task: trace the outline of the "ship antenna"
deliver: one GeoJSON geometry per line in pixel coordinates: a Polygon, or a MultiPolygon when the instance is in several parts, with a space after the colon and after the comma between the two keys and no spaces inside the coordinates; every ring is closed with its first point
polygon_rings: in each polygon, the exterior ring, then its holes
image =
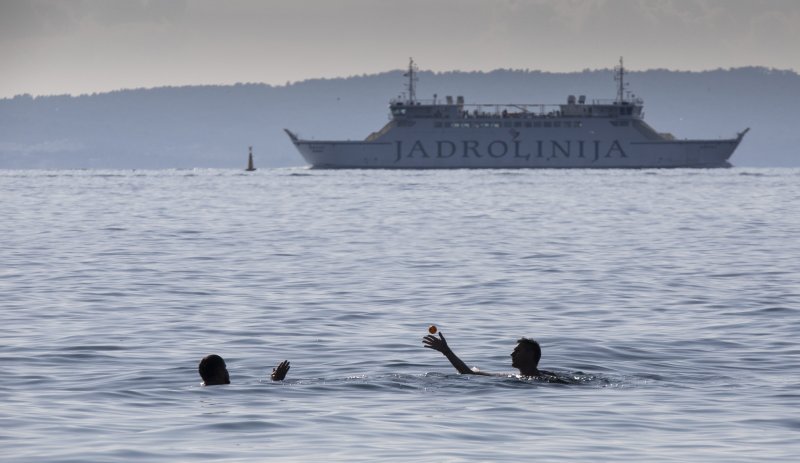
{"type": "Polygon", "coordinates": [[[622,104],[624,101],[624,74],[623,57],[620,57],[620,63],[616,70],[615,80],[619,82],[618,89],[617,100],[618,104],[622,104]]]}
{"type": "Polygon", "coordinates": [[[407,85],[409,94],[409,104],[413,104],[415,101],[415,83],[417,79],[416,75],[415,75],[417,68],[413,61],[413,58],[410,58],[408,72],[404,76],[408,77],[409,81],[407,85]]]}

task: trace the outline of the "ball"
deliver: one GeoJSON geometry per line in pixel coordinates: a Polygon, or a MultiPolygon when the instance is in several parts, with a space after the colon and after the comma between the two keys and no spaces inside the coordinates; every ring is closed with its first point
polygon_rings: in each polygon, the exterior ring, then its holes
{"type": "Polygon", "coordinates": [[[435,325],[431,325],[428,329],[429,333],[432,334],[436,334],[438,330],[436,326],[435,325]]]}

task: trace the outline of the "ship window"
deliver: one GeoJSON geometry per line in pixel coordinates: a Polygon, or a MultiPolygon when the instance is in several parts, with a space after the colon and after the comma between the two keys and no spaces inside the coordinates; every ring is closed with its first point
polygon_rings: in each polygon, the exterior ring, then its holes
{"type": "Polygon", "coordinates": [[[535,128],[539,128],[542,127],[542,123],[538,121],[533,123],[535,128]]]}
{"type": "Polygon", "coordinates": [[[514,125],[514,127],[518,127],[516,128],[522,127],[522,123],[520,122],[515,122],[514,125]]]}
{"type": "Polygon", "coordinates": [[[552,123],[550,122],[544,122],[544,127],[547,128],[552,127],[552,123]]]}
{"type": "Polygon", "coordinates": [[[559,121],[555,121],[557,122],[553,122],[553,126],[555,127],[559,127],[561,126],[561,122],[559,121]]]}
{"type": "Polygon", "coordinates": [[[435,128],[442,128],[442,122],[435,122],[434,125],[435,128]]]}
{"type": "Polygon", "coordinates": [[[527,128],[531,128],[532,127],[532,123],[530,121],[526,121],[525,123],[525,127],[527,128]]]}
{"type": "Polygon", "coordinates": [[[564,123],[564,127],[570,128],[572,126],[572,122],[568,121],[565,121],[564,123]]]}
{"type": "Polygon", "coordinates": [[[582,126],[582,121],[576,121],[578,122],[574,122],[573,126],[577,128],[583,127],[582,126]]]}
{"type": "Polygon", "coordinates": [[[512,123],[510,122],[504,122],[503,125],[504,127],[508,128],[512,127],[512,123]]]}
{"type": "Polygon", "coordinates": [[[446,122],[445,124],[444,122],[444,126],[445,128],[449,128],[451,127],[451,123],[450,122],[446,122]]]}
{"type": "Polygon", "coordinates": [[[495,122],[491,124],[491,127],[498,128],[502,127],[500,126],[502,125],[498,122],[495,122]]]}

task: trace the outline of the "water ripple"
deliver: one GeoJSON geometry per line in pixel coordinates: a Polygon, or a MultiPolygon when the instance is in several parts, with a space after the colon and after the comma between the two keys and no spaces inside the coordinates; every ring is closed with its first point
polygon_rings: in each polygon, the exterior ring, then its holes
{"type": "Polygon", "coordinates": [[[157,171],[0,171],[2,258],[0,273],[0,359],[5,373],[0,384],[0,451],[18,461],[392,461],[419,459],[458,461],[520,461],[534,451],[539,460],[614,461],[793,461],[800,450],[795,404],[798,400],[800,241],[800,169],[769,169],[600,171],[334,171],[262,168],[255,176],[235,171],[200,169],[157,171]],[[522,336],[537,338],[543,349],[541,368],[556,372],[569,385],[515,377],[509,354],[522,336]],[[436,324],[466,364],[507,377],[459,376],[444,356],[421,345],[429,324],[436,324]],[[233,383],[227,386],[199,387],[199,358],[210,353],[224,355],[233,383]],[[286,382],[271,382],[268,373],[283,358],[293,362],[286,382]]]}

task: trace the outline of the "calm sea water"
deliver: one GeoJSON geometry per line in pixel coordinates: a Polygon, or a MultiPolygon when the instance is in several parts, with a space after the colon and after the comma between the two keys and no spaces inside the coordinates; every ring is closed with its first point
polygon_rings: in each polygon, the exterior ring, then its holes
{"type": "Polygon", "coordinates": [[[0,460],[20,462],[235,461],[711,461],[715,462],[796,461],[800,446],[800,169],[732,169],[723,170],[545,171],[319,171],[300,169],[259,170],[253,174],[226,170],[170,171],[0,171],[0,460]],[[513,373],[509,355],[520,336],[534,337],[544,346],[541,367],[574,377],[575,385],[548,384],[514,378],[459,376],[441,354],[421,347],[429,324],[437,324],[465,362],[489,371],[513,373]],[[226,358],[233,385],[201,388],[197,362],[211,352],[226,358]],[[270,368],[285,358],[293,363],[286,382],[267,381],[270,368]]]}

